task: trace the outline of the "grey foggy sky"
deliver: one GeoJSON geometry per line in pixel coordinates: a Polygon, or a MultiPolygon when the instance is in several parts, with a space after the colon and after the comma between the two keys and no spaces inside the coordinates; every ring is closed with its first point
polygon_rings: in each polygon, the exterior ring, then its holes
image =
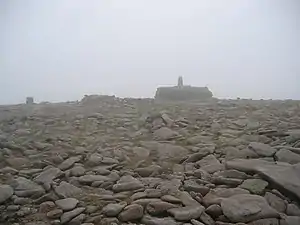
{"type": "Polygon", "coordinates": [[[300,0],[294,0],[85,0],[0,0],[0,104],[24,102],[26,96],[34,96],[37,101],[60,101],[80,99],[84,94],[115,94],[122,97],[128,96],[137,97],[152,97],[157,86],[176,84],[178,75],[182,75],[186,84],[198,86],[207,86],[212,89],[216,97],[275,98],[279,99],[292,98],[300,100],[300,0]]]}

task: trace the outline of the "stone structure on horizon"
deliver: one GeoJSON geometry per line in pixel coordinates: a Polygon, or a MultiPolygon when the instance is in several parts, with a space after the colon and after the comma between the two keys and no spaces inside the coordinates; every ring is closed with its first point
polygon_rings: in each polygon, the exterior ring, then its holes
{"type": "Polygon", "coordinates": [[[213,95],[213,93],[207,88],[209,87],[197,87],[188,85],[184,85],[183,78],[181,75],[178,79],[178,81],[177,86],[169,87],[158,87],[155,95],[155,99],[160,100],[180,101],[195,100],[200,100],[200,101],[212,99],[213,95]]]}

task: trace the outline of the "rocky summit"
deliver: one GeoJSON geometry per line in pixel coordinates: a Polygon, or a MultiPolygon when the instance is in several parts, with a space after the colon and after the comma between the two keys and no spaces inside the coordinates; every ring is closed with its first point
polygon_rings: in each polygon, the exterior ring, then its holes
{"type": "Polygon", "coordinates": [[[127,224],[164,225],[300,225],[300,101],[244,100],[220,100],[214,99],[204,102],[164,102],[151,99],[123,99],[112,96],[84,96],[82,101],[62,103],[49,103],[0,106],[0,224],[7,225],[123,225],[127,224]]]}

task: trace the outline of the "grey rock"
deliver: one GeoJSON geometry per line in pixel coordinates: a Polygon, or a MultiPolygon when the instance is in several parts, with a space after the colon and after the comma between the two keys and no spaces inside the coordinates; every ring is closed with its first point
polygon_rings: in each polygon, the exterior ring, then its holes
{"type": "Polygon", "coordinates": [[[299,178],[300,170],[300,163],[298,164],[292,165],[269,163],[265,161],[256,159],[246,160],[240,160],[227,161],[226,165],[227,167],[247,172],[255,172],[262,175],[267,181],[273,185],[278,186],[284,190],[294,195],[300,200],[300,176],[299,178]]]}
{"type": "Polygon", "coordinates": [[[188,221],[192,219],[196,219],[199,218],[204,211],[204,207],[200,205],[198,206],[189,206],[177,208],[173,208],[168,210],[168,211],[176,220],[181,221],[188,221]]]}
{"type": "Polygon", "coordinates": [[[268,185],[268,182],[265,181],[260,179],[247,179],[240,185],[240,189],[241,188],[251,191],[249,192],[255,194],[259,195],[263,194],[265,189],[268,185]]]}
{"type": "Polygon", "coordinates": [[[6,163],[9,164],[7,165],[15,169],[19,170],[23,168],[28,167],[30,166],[30,162],[27,158],[17,157],[11,157],[6,159],[6,163]]]}
{"type": "Polygon", "coordinates": [[[226,171],[221,171],[214,174],[214,176],[221,177],[229,178],[242,179],[246,179],[250,177],[245,173],[237,170],[224,170],[226,171]]]}
{"type": "Polygon", "coordinates": [[[188,192],[192,191],[200,193],[204,196],[208,193],[210,189],[208,187],[201,185],[197,184],[195,181],[191,180],[188,180],[184,181],[183,189],[184,188],[188,192]]]}
{"type": "Polygon", "coordinates": [[[124,208],[124,210],[120,213],[118,217],[119,219],[120,220],[125,222],[130,221],[141,219],[143,216],[143,210],[144,210],[142,206],[137,204],[132,204],[124,208]]]}
{"type": "Polygon", "coordinates": [[[105,216],[112,217],[116,217],[127,205],[127,203],[125,202],[121,202],[123,203],[113,204],[114,203],[109,204],[104,207],[103,206],[102,212],[105,216]]]}
{"type": "Polygon", "coordinates": [[[202,149],[198,152],[191,155],[189,155],[189,156],[185,161],[185,163],[189,163],[192,162],[192,163],[196,162],[200,160],[208,155],[213,153],[213,150],[208,148],[204,148],[202,149]]]}
{"type": "Polygon", "coordinates": [[[289,150],[285,149],[283,149],[279,150],[275,155],[275,157],[278,161],[282,162],[286,162],[291,164],[295,164],[300,163],[300,155],[293,152],[289,150]]]}
{"type": "Polygon", "coordinates": [[[56,219],[60,218],[63,213],[64,212],[60,209],[55,209],[51,211],[50,210],[47,214],[47,217],[51,219],[56,219]]]}
{"type": "Polygon", "coordinates": [[[79,202],[77,199],[73,198],[67,198],[63,199],[55,201],[55,203],[58,207],[64,211],[67,211],[72,210],[76,207],[79,202]]]}
{"type": "Polygon", "coordinates": [[[65,224],[72,220],[72,219],[76,217],[85,211],[85,208],[83,207],[79,207],[81,208],[77,208],[71,211],[63,213],[63,214],[60,219],[61,220],[61,224],[65,224]]]}
{"type": "Polygon", "coordinates": [[[300,217],[296,216],[288,216],[280,220],[280,225],[299,225],[300,223],[300,217]]]}
{"type": "Polygon", "coordinates": [[[117,184],[113,185],[113,188],[112,188],[114,192],[132,191],[139,189],[144,188],[144,185],[138,180],[132,177],[132,176],[127,175],[122,177],[121,178],[117,184]]]}
{"type": "Polygon", "coordinates": [[[170,140],[175,138],[179,136],[179,134],[175,131],[174,131],[169,128],[165,127],[162,127],[157,130],[155,130],[153,134],[155,139],[160,140],[170,140]]]}
{"type": "Polygon", "coordinates": [[[85,219],[86,217],[86,215],[85,214],[81,214],[77,216],[71,220],[68,224],[69,225],[81,225],[85,219]]]}
{"type": "Polygon", "coordinates": [[[74,197],[82,193],[82,190],[79,188],[71,184],[64,181],[63,181],[54,189],[55,191],[55,192],[59,197],[64,198],[74,197]]]}
{"type": "Polygon", "coordinates": [[[240,195],[235,195],[229,198],[223,199],[221,205],[224,215],[232,222],[251,222],[255,220],[263,219],[268,218],[279,218],[279,215],[277,211],[269,206],[266,200],[262,197],[257,195],[242,194],[240,195]]]}
{"type": "Polygon", "coordinates": [[[45,192],[44,188],[32,181],[23,177],[18,177],[12,182],[11,186],[13,187],[14,191],[14,192],[17,196],[24,197],[36,196],[37,197],[42,196],[45,192]]]}
{"type": "Polygon", "coordinates": [[[183,205],[188,206],[201,206],[201,204],[197,201],[187,192],[181,192],[179,196],[180,199],[183,205]]]}
{"type": "Polygon", "coordinates": [[[84,167],[80,166],[76,166],[74,167],[70,170],[70,174],[71,176],[75,176],[77,177],[82,176],[84,175],[86,171],[84,167]]]}
{"type": "Polygon", "coordinates": [[[290,216],[299,216],[300,218],[300,208],[295,204],[288,204],[287,207],[286,214],[290,216]]]}
{"type": "Polygon", "coordinates": [[[152,176],[156,174],[160,174],[162,169],[161,166],[155,165],[150,165],[150,166],[142,168],[136,168],[135,171],[136,172],[141,176],[144,177],[148,177],[152,176]]]}
{"type": "Polygon", "coordinates": [[[269,219],[264,219],[258,220],[248,223],[248,225],[280,225],[279,223],[279,219],[275,218],[271,218],[269,219]]]}
{"type": "Polygon", "coordinates": [[[50,190],[51,186],[51,184],[55,178],[56,178],[62,174],[61,170],[57,168],[49,168],[47,169],[41,173],[36,177],[35,177],[34,181],[38,183],[38,184],[42,184],[43,186],[46,190],[50,190]]]}
{"type": "Polygon", "coordinates": [[[221,203],[223,199],[228,198],[235,195],[245,194],[249,194],[249,191],[239,188],[229,188],[231,189],[223,188],[218,188],[214,189],[211,189],[209,193],[203,198],[203,202],[205,206],[208,206],[221,203]]]}
{"type": "Polygon", "coordinates": [[[160,218],[152,217],[148,215],[147,215],[143,216],[143,217],[141,221],[142,224],[149,225],[177,225],[177,223],[173,218],[169,217],[160,218]]]}
{"type": "Polygon", "coordinates": [[[167,202],[175,204],[179,204],[183,202],[179,199],[171,195],[165,195],[161,197],[162,200],[167,202]]]}
{"type": "Polygon", "coordinates": [[[101,181],[105,182],[110,180],[110,178],[105,176],[99,175],[85,175],[80,177],[79,176],[78,181],[81,183],[86,184],[90,184],[97,181],[101,181]]]}
{"type": "Polygon", "coordinates": [[[256,153],[260,156],[265,157],[269,157],[273,156],[276,152],[276,149],[266,144],[262,143],[255,142],[251,142],[249,145],[249,149],[253,150],[256,153]]]}
{"type": "Polygon", "coordinates": [[[0,185],[0,204],[4,203],[6,201],[12,196],[14,192],[13,188],[12,188],[8,185],[0,185]]]}
{"type": "Polygon", "coordinates": [[[206,225],[201,222],[197,220],[193,219],[191,221],[192,225],[206,225]]]}
{"type": "Polygon", "coordinates": [[[269,205],[275,209],[279,212],[284,213],[286,211],[287,207],[287,206],[284,200],[283,200],[279,197],[272,193],[268,192],[267,192],[264,197],[265,197],[265,198],[269,204],[269,205]]]}
{"type": "Polygon", "coordinates": [[[214,204],[212,205],[211,205],[204,211],[208,214],[214,218],[217,218],[223,214],[223,212],[221,206],[217,205],[218,204],[214,204]]]}
{"type": "Polygon", "coordinates": [[[146,209],[149,214],[153,216],[158,216],[163,214],[167,212],[167,210],[172,209],[170,208],[175,208],[179,207],[175,205],[167,202],[159,201],[155,201],[157,202],[151,202],[147,205],[146,209]]]}
{"type": "Polygon", "coordinates": [[[73,156],[75,157],[71,157],[67,159],[59,165],[59,169],[64,170],[66,170],[72,167],[75,163],[80,161],[81,160],[81,156],[73,156]]]}
{"type": "Polygon", "coordinates": [[[55,206],[54,202],[50,201],[45,201],[47,202],[44,202],[40,204],[39,212],[42,213],[46,213],[53,210],[55,207],[55,206]]]}
{"type": "Polygon", "coordinates": [[[214,155],[208,155],[196,163],[197,165],[201,167],[201,169],[208,172],[209,173],[213,173],[222,170],[224,167],[217,159],[214,155]]]}
{"type": "Polygon", "coordinates": [[[206,225],[214,225],[215,223],[215,222],[209,215],[204,212],[201,214],[201,215],[199,220],[201,221],[206,225]]]}

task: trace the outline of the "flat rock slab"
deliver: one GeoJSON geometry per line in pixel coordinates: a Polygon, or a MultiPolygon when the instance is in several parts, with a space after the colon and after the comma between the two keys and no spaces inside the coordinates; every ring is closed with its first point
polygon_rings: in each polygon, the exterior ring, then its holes
{"type": "Polygon", "coordinates": [[[67,199],[63,199],[55,201],[55,204],[64,211],[74,210],[73,209],[75,208],[79,201],[77,199],[73,198],[65,198],[67,199]]]}
{"type": "Polygon", "coordinates": [[[278,218],[279,214],[276,210],[271,207],[263,197],[256,195],[244,194],[239,195],[235,195],[229,198],[222,200],[221,205],[224,215],[232,222],[246,222],[244,223],[250,222],[256,220],[268,218],[278,218]]]}
{"type": "Polygon", "coordinates": [[[26,178],[22,177],[18,177],[13,181],[11,185],[14,189],[16,195],[20,197],[29,197],[34,195],[35,196],[40,196],[44,194],[45,192],[44,188],[39,185],[36,183],[26,178]]]}
{"type": "Polygon", "coordinates": [[[62,174],[62,171],[60,169],[56,168],[50,168],[40,173],[34,180],[36,182],[45,186],[44,187],[49,190],[50,188],[50,184],[52,183],[53,179],[57,178],[58,176],[62,174]]]}
{"type": "Polygon", "coordinates": [[[249,149],[253,150],[256,153],[260,156],[265,157],[269,157],[273,156],[276,152],[277,150],[274,148],[266,144],[257,142],[251,142],[249,145],[249,149]]]}
{"type": "Polygon", "coordinates": [[[300,199],[300,163],[294,165],[286,164],[277,164],[257,159],[251,159],[247,160],[243,159],[239,159],[235,160],[226,162],[226,167],[243,171],[248,172],[254,172],[259,174],[265,178],[269,182],[278,186],[284,191],[286,191],[300,199]]]}
{"type": "Polygon", "coordinates": [[[13,195],[14,191],[12,187],[8,185],[1,185],[0,188],[0,204],[4,203],[7,200],[13,195]]]}
{"type": "Polygon", "coordinates": [[[60,219],[61,219],[61,224],[65,224],[72,220],[74,218],[79,215],[86,210],[85,209],[84,207],[80,207],[68,212],[66,212],[62,215],[60,219]]]}
{"type": "Polygon", "coordinates": [[[188,221],[192,219],[196,219],[199,218],[204,211],[204,207],[200,205],[198,206],[189,206],[177,208],[173,208],[168,210],[168,211],[176,220],[181,221],[188,221]]]}
{"type": "Polygon", "coordinates": [[[265,189],[268,185],[268,182],[265,181],[260,179],[248,179],[244,181],[239,187],[250,191],[250,193],[259,195],[263,194],[265,189]]]}
{"type": "Polygon", "coordinates": [[[159,218],[153,217],[146,215],[142,218],[141,222],[142,224],[149,225],[176,225],[178,224],[173,218],[169,217],[159,218]]]}
{"type": "Polygon", "coordinates": [[[75,186],[64,181],[62,181],[59,186],[58,185],[55,189],[55,193],[60,197],[63,198],[73,197],[78,195],[82,193],[82,190],[79,188],[75,186]]]}

